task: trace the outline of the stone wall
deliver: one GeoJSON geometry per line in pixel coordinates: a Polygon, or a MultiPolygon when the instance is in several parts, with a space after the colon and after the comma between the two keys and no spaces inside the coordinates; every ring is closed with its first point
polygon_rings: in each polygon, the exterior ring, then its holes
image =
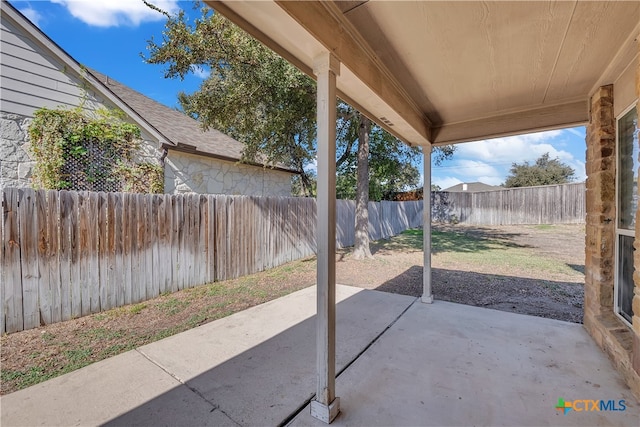
{"type": "Polygon", "coordinates": [[[601,314],[601,309],[612,310],[613,305],[615,229],[616,202],[615,197],[615,173],[616,169],[615,120],[613,109],[613,85],[600,88],[593,96],[591,102],[591,115],[587,130],[586,170],[587,174],[586,187],[586,255],[585,264],[587,273],[585,279],[585,319],[601,314]]]}
{"type": "Polygon", "coordinates": [[[27,153],[28,129],[31,118],[14,114],[0,112],[0,188],[7,187],[30,187],[33,163],[27,153]]]}
{"type": "MultiPolygon", "coordinates": [[[[174,151],[170,151],[165,161],[165,193],[193,192],[207,194],[253,195],[276,196],[291,196],[291,174],[266,168],[252,166],[174,151]]],[[[34,163],[28,155],[28,127],[32,118],[8,113],[0,112],[0,187],[31,187],[32,170],[34,163]]],[[[140,149],[136,156],[135,161],[157,162],[161,155],[161,151],[155,142],[150,141],[148,135],[142,134],[143,141],[140,149]]]]}
{"type": "MultiPolygon", "coordinates": [[[[32,170],[35,163],[31,159],[28,153],[29,138],[28,127],[32,118],[4,112],[0,112],[0,188],[9,187],[31,187],[32,170]]],[[[151,137],[143,133],[141,146],[135,157],[136,162],[145,162],[158,163],[161,155],[161,151],[155,142],[151,141],[151,137]]]]}
{"type": "Polygon", "coordinates": [[[285,172],[223,160],[169,150],[169,154],[165,160],[165,193],[175,193],[192,192],[206,194],[249,195],[262,196],[290,196],[292,174],[285,172]]]}
{"type": "MultiPolygon", "coordinates": [[[[614,313],[615,228],[616,222],[616,126],[614,110],[613,85],[608,85],[598,89],[591,99],[591,112],[586,136],[587,142],[586,165],[587,176],[586,187],[586,228],[584,326],[597,343],[610,358],[636,396],[640,400],[640,377],[634,367],[634,345],[638,335],[627,327],[614,313]]],[[[635,266],[640,267],[640,260],[636,250],[635,266]]],[[[634,329],[637,324],[637,317],[633,316],[634,329]]],[[[638,274],[636,269],[635,278],[637,284],[638,274]]],[[[637,300],[638,286],[635,291],[637,300]]]]}

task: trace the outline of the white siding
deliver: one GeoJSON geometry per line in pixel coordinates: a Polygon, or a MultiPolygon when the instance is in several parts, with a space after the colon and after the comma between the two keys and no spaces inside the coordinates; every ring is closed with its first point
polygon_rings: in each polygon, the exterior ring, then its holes
{"type": "Polygon", "coordinates": [[[86,90],[82,78],[70,70],[60,61],[52,57],[44,47],[24,33],[3,14],[1,19],[0,36],[0,88],[0,100],[2,112],[28,117],[32,117],[35,110],[44,107],[52,108],[61,107],[74,107],[82,104],[87,109],[94,109],[104,102],[91,90],[86,90]]]}

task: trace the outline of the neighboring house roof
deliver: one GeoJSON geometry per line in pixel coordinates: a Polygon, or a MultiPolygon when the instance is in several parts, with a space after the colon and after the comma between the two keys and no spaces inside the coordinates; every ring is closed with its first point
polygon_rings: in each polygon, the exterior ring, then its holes
{"type": "Polygon", "coordinates": [[[473,192],[492,191],[501,189],[501,187],[489,185],[481,182],[472,182],[470,183],[461,183],[448,188],[441,190],[444,192],[473,192]]]}
{"type": "MultiPolygon", "coordinates": [[[[119,98],[141,116],[168,140],[174,145],[168,148],[198,155],[203,155],[231,161],[239,161],[242,156],[243,144],[231,137],[215,129],[203,131],[199,122],[181,112],[168,107],[91,68],[89,72],[119,98]]],[[[296,173],[296,171],[280,164],[275,169],[296,173]]]]}

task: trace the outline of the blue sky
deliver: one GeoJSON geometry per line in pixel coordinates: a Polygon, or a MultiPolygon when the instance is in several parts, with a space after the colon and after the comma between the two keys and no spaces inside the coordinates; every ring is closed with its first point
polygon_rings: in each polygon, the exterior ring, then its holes
{"type": "MultiPolygon", "coordinates": [[[[147,40],[153,37],[161,41],[164,19],[162,15],[146,7],[141,0],[11,0],[12,4],[30,19],[53,40],[83,65],[93,68],[170,107],[178,106],[176,94],[180,91],[189,93],[195,91],[206,76],[201,70],[196,70],[183,81],[176,79],[164,79],[164,66],[145,64],[140,55],[146,53],[147,40]]],[[[461,182],[472,182],[479,181],[494,185],[503,183],[513,162],[533,161],[548,151],[553,159],[557,157],[575,169],[577,181],[585,180],[585,131],[583,127],[460,144],[453,158],[439,166],[432,166],[432,182],[443,189],[461,182]]],[[[197,16],[199,12],[192,10],[190,1],[160,0],[150,1],[171,13],[183,8],[192,16],[197,16]]]]}

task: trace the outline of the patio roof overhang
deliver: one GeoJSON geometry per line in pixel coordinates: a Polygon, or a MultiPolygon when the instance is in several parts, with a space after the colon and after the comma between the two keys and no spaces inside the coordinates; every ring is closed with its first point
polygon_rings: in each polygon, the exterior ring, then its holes
{"type": "MultiPolygon", "coordinates": [[[[338,414],[340,403],[335,394],[335,119],[334,99],[339,96],[407,144],[428,147],[586,124],[589,120],[588,99],[597,89],[613,82],[638,55],[636,42],[640,33],[640,2],[634,1],[411,1],[259,1],[221,0],[207,3],[305,72],[317,79],[318,134],[317,241],[318,246],[317,301],[317,392],[311,407],[311,415],[328,423],[338,414]]],[[[431,303],[431,235],[425,227],[424,246],[423,302],[431,303]]],[[[424,150],[424,187],[430,188],[430,150],[424,150]]],[[[424,199],[424,224],[431,223],[430,198],[424,199]]]]}
{"type": "Polygon", "coordinates": [[[637,54],[634,40],[640,32],[640,2],[628,1],[449,2],[445,1],[232,1],[206,2],[312,77],[313,60],[322,52],[330,51],[343,64],[336,83],[339,96],[365,113],[380,125],[410,145],[440,145],[584,124],[588,119],[588,97],[596,88],[612,82],[637,54]]]}

